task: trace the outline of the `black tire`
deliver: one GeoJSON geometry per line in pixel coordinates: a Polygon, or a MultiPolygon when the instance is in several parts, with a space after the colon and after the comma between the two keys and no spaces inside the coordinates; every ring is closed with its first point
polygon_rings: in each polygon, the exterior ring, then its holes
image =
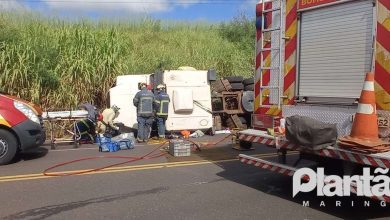
{"type": "Polygon", "coordinates": [[[241,83],[243,81],[243,77],[241,76],[230,76],[228,77],[223,78],[227,80],[231,83],[241,83]]]}
{"type": "Polygon", "coordinates": [[[252,147],[252,142],[244,141],[240,140],[239,142],[240,148],[247,149],[251,149],[252,147]]]}
{"type": "Polygon", "coordinates": [[[232,90],[234,91],[243,90],[244,89],[244,85],[241,83],[231,83],[232,90]]]}
{"type": "Polygon", "coordinates": [[[248,79],[244,79],[242,82],[245,86],[249,85],[254,84],[254,78],[246,78],[248,79]]]}
{"type": "Polygon", "coordinates": [[[18,144],[16,137],[13,134],[6,130],[2,129],[0,129],[0,165],[4,165],[10,163],[14,158],[17,152],[18,144]]]}
{"type": "Polygon", "coordinates": [[[254,91],[254,84],[249,84],[251,85],[246,85],[244,88],[245,91],[254,91]]]}
{"type": "Polygon", "coordinates": [[[244,91],[242,95],[241,101],[242,107],[245,112],[249,112],[249,113],[253,112],[254,104],[254,92],[252,91],[244,91]]]}

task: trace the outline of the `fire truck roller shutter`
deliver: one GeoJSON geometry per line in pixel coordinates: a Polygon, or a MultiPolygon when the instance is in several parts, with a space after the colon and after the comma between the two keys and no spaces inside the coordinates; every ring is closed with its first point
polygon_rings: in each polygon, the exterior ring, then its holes
{"type": "Polygon", "coordinates": [[[364,81],[365,73],[371,71],[373,36],[373,4],[371,0],[356,0],[302,12],[300,31],[299,92],[299,96],[318,97],[351,98],[358,98],[361,91],[361,83],[364,81]]]}

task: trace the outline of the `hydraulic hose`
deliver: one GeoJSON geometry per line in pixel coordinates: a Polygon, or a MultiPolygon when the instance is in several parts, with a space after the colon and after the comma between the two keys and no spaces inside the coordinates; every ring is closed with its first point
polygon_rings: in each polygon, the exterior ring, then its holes
{"type": "Polygon", "coordinates": [[[200,143],[200,142],[198,143],[194,141],[188,139],[186,140],[194,144],[199,151],[201,151],[200,144],[202,144],[202,147],[208,147],[217,145],[222,142],[226,140],[227,139],[233,135],[231,134],[228,135],[222,139],[216,142],[212,143],[200,143]]]}
{"type": "MultiPolygon", "coordinates": [[[[142,160],[153,159],[161,157],[167,154],[167,152],[154,153],[168,143],[168,141],[164,141],[164,142],[157,146],[153,150],[146,154],[140,157],[120,156],[102,156],[88,157],[74,160],[58,164],[48,168],[43,171],[43,176],[53,176],[60,177],[78,175],[95,172],[105,169],[121,165],[138,161],[142,160]],[[98,159],[126,159],[125,161],[97,168],[86,170],[74,172],[48,172],[60,167],[84,161],[92,160],[96,160],[98,159]]],[[[204,147],[214,146],[222,142],[231,136],[230,134],[222,139],[214,143],[209,143],[201,145],[204,147]]],[[[194,141],[186,139],[190,142],[194,144],[199,151],[201,150],[200,145],[202,143],[197,143],[194,141]]]]}
{"type": "Polygon", "coordinates": [[[68,176],[84,174],[88,173],[95,172],[108,168],[125,164],[137,161],[149,159],[153,159],[166,155],[167,153],[165,152],[154,154],[153,153],[163,147],[167,142],[166,140],[165,142],[155,148],[150,152],[140,157],[118,156],[100,156],[83,158],[62,163],[50,167],[43,171],[43,175],[48,176],[68,176]],[[105,166],[98,168],[81,171],[75,172],[62,172],[50,173],[48,172],[56,168],[65,166],[71,164],[83,161],[91,160],[95,160],[98,159],[127,159],[126,161],[105,166]]]}

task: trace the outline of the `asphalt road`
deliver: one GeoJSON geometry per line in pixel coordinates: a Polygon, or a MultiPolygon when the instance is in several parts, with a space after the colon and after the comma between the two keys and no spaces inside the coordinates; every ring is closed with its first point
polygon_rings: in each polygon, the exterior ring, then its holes
{"type": "MultiPolygon", "coordinates": [[[[113,153],[99,153],[94,145],[85,145],[78,149],[73,149],[69,146],[62,146],[55,150],[40,148],[38,152],[24,154],[13,164],[0,167],[0,219],[166,219],[334,219],[338,218],[357,219],[377,218],[390,219],[390,209],[381,207],[378,202],[370,201],[371,207],[363,207],[365,199],[357,198],[339,199],[333,198],[321,199],[312,194],[301,194],[292,199],[292,182],[291,178],[240,163],[236,158],[240,152],[275,160],[274,149],[259,146],[253,151],[241,152],[232,149],[230,143],[226,142],[214,147],[210,147],[185,158],[177,158],[167,155],[156,159],[144,160],[85,175],[62,177],[47,177],[42,175],[42,171],[56,164],[85,157],[108,155],[127,156],[143,156],[157,146],[137,145],[135,149],[113,153]],[[310,207],[303,207],[302,201],[310,201],[310,207]],[[336,207],[335,202],[341,200],[342,207],[336,207]],[[321,200],[325,203],[326,207],[320,207],[321,200]],[[351,199],[355,206],[351,208],[351,199]]],[[[53,171],[71,171],[95,168],[123,161],[119,159],[101,159],[72,164],[53,171]]],[[[288,162],[294,162],[298,155],[289,155],[288,162]]],[[[213,139],[218,139],[224,136],[218,136],[213,139]]]]}

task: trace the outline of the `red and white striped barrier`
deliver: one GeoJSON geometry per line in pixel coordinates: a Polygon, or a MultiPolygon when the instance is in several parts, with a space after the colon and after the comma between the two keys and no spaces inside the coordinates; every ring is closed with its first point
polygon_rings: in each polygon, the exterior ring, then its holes
{"type": "Polygon", "coordinates": [[[300,146],[289,142],[285,142],[285,141],[282,142],[278,140],[276,142],[276,148],[279,149],[297,150],[299,150],[301,147],[300,146]]]}
{"type": "MultiPolygon", "coordinates": [[[[382,157],[378,155],[372,154],[365,154],[336,148],[331,146],[324,149],[315,151],[309,151],[318,155],[352,162],[375,167],[390,168],[390,157],[386,156],[387,157],[382,157]]],[[[279,149],[296,150],[300,150],[304,151],[306,149],[298,145],[287,142],[281,142],[275,146],[279,149]]]]}
{"type": "Polygon", "coordinates": [[[240,134],[238,139],[245,141],[264,144],[270,146],[274,146],[278,149],[283,149],[297,151],[305,151],[310,152],[317,155],[338,159],[371,166],[375,167],[390,168],[390,153],[386,154],[364,154],[337,148],[330,146],[324,149],[315,151],[308,151],[308,149],[298,145],[288,142],[285,138],[279,137],[272,138],[254,135],[244,134],[240,134]]]}
{"type": "Polygon", "coordinates": [[[254,143],[258,143],[268,145],[275,145],[275,140],[273,139],[268,138],[259,136],[243,134],[240,134],[239,136],[239,140],[246,141],[254,143]]]}
{"type": "Polygon", "coordinates": [[[243,163],[257,167],[262,169],[266,169],[289,176],[293,176],[294,172],[295,174],[296,169],[291,167],[285,166],[281,164],[275,163],[260,159],[252,157],[242,154],[240,154],[239,157],[240,161],[243,163]]]}

